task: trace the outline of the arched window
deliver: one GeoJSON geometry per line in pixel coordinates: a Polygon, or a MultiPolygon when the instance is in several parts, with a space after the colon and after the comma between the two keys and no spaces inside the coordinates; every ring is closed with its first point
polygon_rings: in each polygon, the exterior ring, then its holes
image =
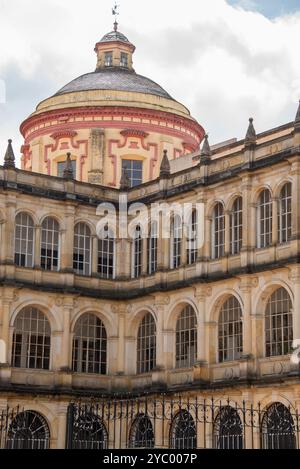
{"type": "Polygon", "coordinates": [[[48,370],[50,365],[50,356],[51,330],[49,322],[46,316],[36,308],[32,307],[25,307],[18,315],[14,324],[12,358],[12,366],[18,368],[43,369],[48,370]]]}
{"type": "Polygon", "coordinates": [[[266,310],[265,325],[266,357],[275,356],[279,356],[288,354],[291,352],[293,340],[293,326],[292,303],[288,292],[283,288],[279,288],[273,293],[268,302],[266,310]]]}
{"type": "Polygon", "coordinates": [[[197,210],[193,210],[189,221],[188,232],[188,237],[187,241],[188,245],[187,250],[187,261],[188,265],[190,265],[194,264],[197,260],[197,210]]]}
{"type": "Polygon", "coordinates": [[[151,223],[150,234],[148,240],[148,271],[149,275],[151,275],[157,271],[158,257],[158,224],[156,221],[151,223]]]}
{"type": "Polygon", "coordinates": [[[75,226],[74,241],[73,268],[78,275],[84,275],[89,276],[91,273],[91,233],[90,229],[87,224],[83,223],[79,223],[75,226]]]}
{"type": "Polygon", "coordinates": [[[91,450],[100,450],[107,449],[108,443],[108,433],[102,420],[95,412],[98,409],[94,409],[93,406],[85,405],[79,409],[77,405],[71,404],[68,409],[68,414],[73,424],[71,430],[72,438],[70,443],[68,449],[91,450]]]}
{"type": "Polygon", "coordinates": [[[219,317],[218,330],[219,356],[219,362],[230,361],[236,360],[240,358],[243,350],[243,335],[242,312],[239,302],[234,296],[230,296],[222,306],[219,317]]]}
{"type": "Polygon", "coordinates": [[[49,449],[50,433],[48,425],[45,419],[39,413],[32,411],[24,411],[15,415],[9,427],[6,442],[6,449],[19,449],[42,450],[49,449]]]}
{"type": "Polygon", "coordinates": [[[130,434],[130,448],[145,448],[147,449],[154,448],[154,442],[155,444],[153,428],[151,421],[147,415],[140,414],[135,420],[132,426],[130,434]]]}
{"type": "Polygon", "coordinates": [[[28,214],[24,213],[20,213],[16,216],[15,223],[15,263],[17,266],[26,267],[32,268],[34,263],[34,223],[32,219],[28,214]]]}
{"type": "Polygon", "coordinates": [[[212,258],[217,259],[223,257],[225,253],[225,219],[224,208],[222,204],[218,203],[215,207],[213,212],[212,231],[212,258]]]}
{"type": "Polygon", "coordinates": [[[140,324],[138,332],[137,343],[137,373],[140,374],[147,373],[153,370],[156,364],[156,326],[155,321],[151,313],[147,313],[144,317],[140,324]]]}
{"type": "Polygon", "coordinates": [[[175,215],[172,221],[171,226],[171,268],[174,269],[180,267],[181,263],[181,258],[182,236],[182,221],[180,216],[179,215],[175,215]]]}
{"type": "Polygon", "coordinates": [[[138,225],[137,227],[136,225],[135,235],[133,245],[133,269],[132,276],[133,278],[137,278],[141,276],[142,272],[143,252],[143,245],[142,230],[140,225],[138,225]]]}
{"type": "Polygon", "coordinates": [[[235,201],[230,215],[230,255],[236,255],[240,253],[242,246],[243,227],[242,218],[243,213],[242,212],[242,198],[238,197],[235,201]]]}
{"type": "Polygon", "coordinates": [[[292,416],[289,409],[281,403],[276,402],[267,409],[262,421],[261,436],[261,445],[262,449],[296,449],[297,445],[296,446],[295,428],[292,416]]]}
{"type": "Polygon", "coordinates": [[[170,447],[173,449],[196,449],[197,445],[197,437],[196,428],[194,420],[191,415],[187,410],[181,410],[174,418],[171,426],[170,441],[170,447]]]}
{"type": "Polygon", "coordinates": [[[93,314],[84,314],[77,322],[74,330],[73,347],[72,368],[74,372],[85,373],[106,374],[107,370],[107,334],[104,325],[100,319],[93,314]]]}
{"type": "Polygon", "coordinates": [[[257,213],[258,217],[257,224],[258,228],[257,233],[258,237],[257,242],[257,248],[264,248],[270,246],[272,243],[272,218],[273,214],[271,194],[269,190],[266,189],[261,192],[259,199],[257,213]]]}
{"type": "Polygon", "coordinates": [[[43,221],[41,231],[41,268],[45,270],[58,271],[59,267],[59,224],[55,219],[48,217],[43,221]]]}
{"type": "Polygon", "coordinates": [[[281,191],[278,203],[278,239],[279,243],[284,243],[290,241],[292,237],[292,183],[288,183],[284,185],[281,191]]]}
{"type": "Polygon", "coordinates": [[[221,408],[217,417],[214,424],[214,449],[243,449],[243,428],[241,420],[237,410],[230,406],[226,406],[221,408]]]}
{"type": "Polygon", "coordinates": [[[102,238],[98,240],[98,273],[102,278],[109,279],[113,279],[115,276],[115,240],[112,232],[108,230],[106,226],[105,235],[102,240],[102,238]]]}
{"type": "Polygon", "coordinates": [[[176,367],[178,368],[189,367],[193,366],[196,361],[197,355],[197,319],[194,310],[191,306],[186,306],[180,315],[177,321],[176,330],[176,367]]]}

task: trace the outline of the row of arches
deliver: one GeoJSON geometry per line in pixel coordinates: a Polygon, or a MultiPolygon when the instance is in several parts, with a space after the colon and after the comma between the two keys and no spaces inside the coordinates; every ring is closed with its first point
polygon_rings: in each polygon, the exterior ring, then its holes
{"type": "MultiPolygon", "coordinates": [[[[16,368],[45,369],[50,369],[51,357],[51,326],[46,314],[35,307],[28,306],[21,310],[17,315],[13,324],[12,359],[12,366],[16,368]]],[[[106,374],[108,370],[108,334],[103,321],[96,314],[86,313],[78,318],[74,326],[72,348],[72,372],[83,373],[106,374]]],[[[271,294],[266,305],[265,316],[265,357],[286,355],[291,352],[293,337],[293,321],[292,302],[289,294],[285,288],[279,287],[271,294]]],[[[237,298],[231,295],[222,303],[219,312],[216,341],[219,363],[241,359],[243,352],[244,325],[242,307],[237,298]]],[[[197,360],[198,334],[199,326],[195,309],[190,305],[183,305],[178,315],[174,332],[175,340],[174,354],[176,368],[191,368],[197,360]]],[[[157,327],[155,317],[149,312],[145,312],[141,318],[138,327],[136,341],[136,374],[150,373],[156,365],[157,327]]]]}
{"type": "MultiPolygon", "coordinates": [[[[275,402],[266,409],[262,414],[261,422],[259,422],[260,440],[260,449],[296,449],[297,445],[296,436],[297,428],[289,408],[279,402],[275,402]]],[[[17,413],[12,420],[7,431],[6,442],[6,449],[48,449],[50,444],[50,430],[46,419],[38,412],[29,410],[17,413]]],[[[220,407],[212,423],[213,438],[212,445],[214,449],[243,449],[245,445],[245,426],[238,409],[229,405],[220,407]]],[[[72,449],[106,449],[109,445],[109,428],[98,415],[91,412],[81,413],[73,423],[73,427],[69,430],[72,436],[71,443],[72,449]]],[[[169,434],[169,448],[174,449],[197,449],[198,445],[197,436],[197,426],[198,420],[186,409],[181,409],[170,419],[169,434]]],[[[128,440],[125,444],[130,448],[155,448],[156,444],[155,437],[155,425],[150,417],[145,413],[140,413],[134,417],[128,433],[128,440]]]]}
{"type": "MultiPolygon", "coordinates": [[[[286,243],[292,239],[292,183],[288,182],[282,186],[278,200],[273,200],[271,190],[267,188],[263,189],[257,196],[256,213],[256,248],[267,248],[273,244],[275,238],[277,243],[286,243]],[[276,219],[277,233],[274,233],[273,219],[276,219]]],[[[97,255],[97,273],[101,278],[112,279],[116,278],[116,242],[114,233],[107,229],[106,238],[98,239],[96,253],[93,243],[94,235],[88,223],[84,222],[77,222],[74,229],[73,268],[77,275],[90,276],[92,272],[93,257],[97,255]]],[[[211,259],[218,259],[228,255],[240,255],[243,243],[243,224],[244,202],[242,196],[235,196],[227,219],[226,215],[225,204],[221,201],[214,203],[210,209],[211,229],[210,240],[205,240],[211,244],[211,259]],[[225,239],[229,239],[227,247],[225,239]]],[[[199,234],[199,223],[197,211],[193,210],[190,215],[187,230],[187,237],[186,248],[183,242],[184,237],[183,220],[178,214],[173,217],[170,230],[170,268],[175,269],[183,265],[190,265],[196,263],[198,256],[198,249],[197,238],[199,234]]],[[[159,239],[157,222],[153,221],[145,245],[143,238],[143,229],[140,225],[136,227],[131,259],[131,274],[133,278],[139,278],[143,273],[154,274],[158,268],[159,239]],[[147,250],[147,269],[143,264],[144,250],[147,250]]],[[[40,257],[40,265],[43,270],[60,271],[61,243],[60,237],[61,229],[59,221],[52,217],[45,217],[41,224],[40,257]]],[[[32,216],[26,212],[19,212],[15,220],[15,263],[19,266],[32,268],[34,266],[35,226],[32,216]]]]}

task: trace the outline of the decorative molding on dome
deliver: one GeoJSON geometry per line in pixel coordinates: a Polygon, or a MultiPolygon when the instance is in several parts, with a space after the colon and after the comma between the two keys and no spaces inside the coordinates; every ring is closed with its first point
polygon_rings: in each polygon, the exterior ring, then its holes
{"type": "Polygon", "coordinates": [[[131,137],[135,137],[144,139],[148,137],[149,135],[149,133],[142,131],[138,129],[126,129],[120,132],[120,134],[126,138],[131,137]]]}
{"type": "Polygon", "coordinates": [[[132,123],[128,121],[126,123],[127,129],[131,126],[136,127],[146,132],[157,132],[174,136],[178,136],[194,147],[194,152],[197,149],[205,133],[203,128],[197,122],[192,119],[161,111],[131,107],[115,107],[114,108],[106,107],[82,107],[59,110],[53,110],[39,114],[33,115],[23,122],[20,128],[26,144],[33,138],[45,134],[49,134],[52,126],[53,133],[65,130],[60,120],[61,114],[70,116],[67,121],[68,131],[72,127],[75,129],[86,127],[92,128],[100,125],[104,128],[109,127],[124,128],[124,117],[131,117],[132,123]],[[87,117],[96,117],[95,122],[92,119],[86,120],[87,117]],[[103,117],[103,121],[98,119],[99,116],[103,117]],[[111,122],[106,118],[111,116],[111,122]],[[144,124],[143,120],[150,121],[144,124]],[[140,118],[140,123],[135,120],[140,118]],[[115,120],[119,116],[121,120],[115,120]],[[82,117],[82,121],[78,120],[82,117]],[[180,130],[176,129],[180,126],[180,130]],[[58,122],[54,123],[56,119],[58,122]],[[151,123],[155,121],[158,123],[151,123]]]}
{"type": "Polygon", "coordinates": [[[54,140],[57,140],[63,138],[73,138],[77,136],[78,134],[76,131],[72,130],[71,130],[65,129],[67,130],[58,131],[49,136],[54,140]]]}

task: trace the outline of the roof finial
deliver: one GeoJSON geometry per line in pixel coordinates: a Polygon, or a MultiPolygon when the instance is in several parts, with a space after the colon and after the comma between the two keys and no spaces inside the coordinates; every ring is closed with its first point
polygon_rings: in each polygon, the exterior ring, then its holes
{"type": "Polygon", "coordinates": [[[4,168],[6,168],[10,169],[15,168],[15,157],[14,152],[12,146],[12,141],[13,140],[9,139],[7,148],[4,159],[4,168]]]}
{"type": "Polygon", "coordinates": [[[73,167],[71,157],[71,153],[67,153],[67,158],[65,164],[65,165],[63,173],[63,177],[70,180],[74,179],[73,167]]]}
{"type": "Polygon", "coordinates": [[[118,6],[116,2],[114,6],[112,9],[112,15],[115,17],[114,28],[115,33],[118,29],[118,25],[117,18],[119,15],[119,10],[118,12],[119,6],[119,4],[118,6]]]}
{"type": "Polygon", "coordinates": [[[245,140],[245,146],[249,146],[254,145],[256,144],[257,138],[256,132],[253,123],[253,118],[249,118],[249,124],[246,135],[245,140]]]}
{"type": "Polygon", "coordinates": [[[167,178],[169,177],[171,172],[170,163],[168,158],[168,154],[167,150],[164,150],[163,152],[163,156],[160,168],[160,178],[167,178]]]}
{"type": "Polygon", "coordinates": [[[209,159],[210,158],[212,154],[208,139],[208,134],[206,134],[204,138],[204,142],[201,151],[201,156],[203,160],[203,156],[204,157],[209,159]]]}
{"type": "Polygon", "coordinates": [[[295,118],[295,122],[299,123],[300,121],[300,99],[299,101],[299,105],[297,111],[296,117],[295,118]]]}
{"type": "Polygon", "coordinates": [[[127,168],[124,168],[122,172],[122,174],[120,182],[120,190],[125,191],[129,190],[131,188],[131,184],[129,176],[127,170],[127,168]]]}

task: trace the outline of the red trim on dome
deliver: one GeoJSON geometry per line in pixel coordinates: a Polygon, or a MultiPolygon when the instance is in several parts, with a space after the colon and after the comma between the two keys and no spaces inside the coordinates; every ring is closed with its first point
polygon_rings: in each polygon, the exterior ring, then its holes
{"type": "Polygon", "coordinates": [[[51,129],[55,132],[61,132],[66,130],[64,126],[67,122],[68,130],[70,130],[90,127],[91,128],[99,126],[101,122],[102,127],[120,128],[124,127],[124,121],[121,120],[125,117],[129,117],[133,119],[139,118],[149,120],[149,123],[126,122],[126,127],[132,129],[139,127],[139,130],[146,131],[152,131],[158,133],[173,135],[183,138],[186,143],[196,149],[202,140],[205,134],[203,127],[195,121],[184,117],[162,111],[144,109],[142,108],[122,107],[118,106],[114,107],[104,106],[106,107],[88,107],[54,110],[31,116],[21,124],[20,130],[27,143],[36,136],[47,134],[51,129]],[[27,135],[31,128],[46,124],[55,120],[62,120],[66,123],[55,124],[44,128],[36,130],[29,135],[27,135]],[[85,120],[88,117],[100,117],[111,117],[112,121],[99,121],[85,120]],[[189,131],[195,134],[197,138],[179,129],[174,129],[175,126],[189,131]],[[82,122],[71,122],[69,120],[82,117],[82,122]],[[154,121],[166,123],[165,127],[152,123],[154,121]],[[120,118],[119,122],[115,120],[116,116],[120,118]],[[171,128],[168,124],[173,126],[171,128]]]}

